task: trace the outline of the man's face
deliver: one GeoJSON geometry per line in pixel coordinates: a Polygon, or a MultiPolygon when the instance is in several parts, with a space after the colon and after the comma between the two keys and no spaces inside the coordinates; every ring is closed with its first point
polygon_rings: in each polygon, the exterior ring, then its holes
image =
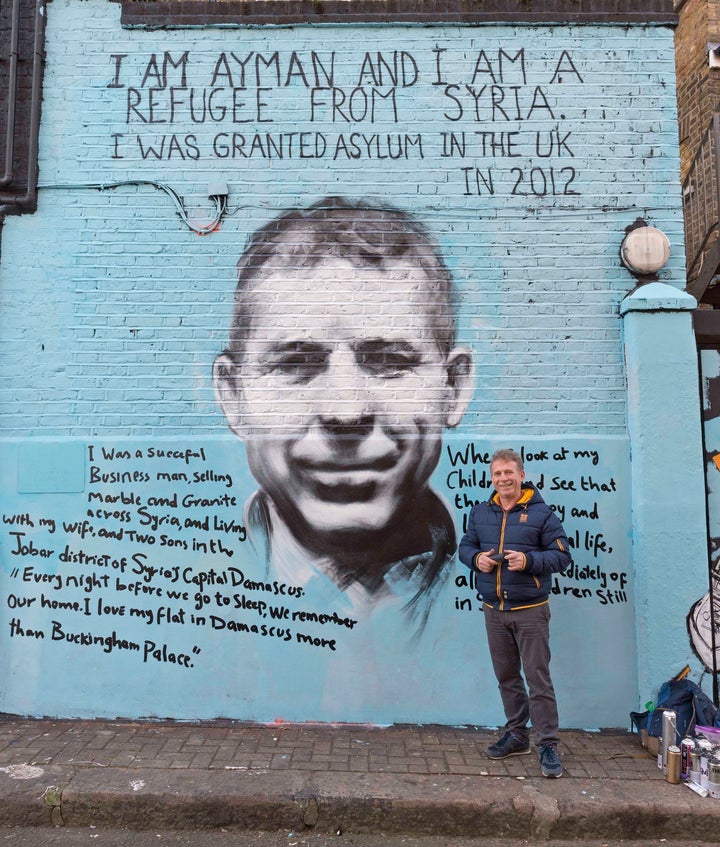
{"type": "MultiPolygon", "coordinates": [[[[267,270],[251,285],[252,318],[246,348],[232,378],[222,380],[216,367],[216,388],[232,429],[245,440],[251,472],[299,537],[382,531],[399,517],[403,505],[423,491],[439,457],[443,427],[458,424],[467,403],[472,364],[468,351],[456,349],[447,358],[439,349],[433,333],[432,301],[424,272],[402,261],[389,270],[354,267],[349,261],[329,259],[310,269],[267,270]]],[[[220,357],[226,369],[231,363],[227,357],[220,357]]]]}
{"type": "Polygon", "coordinates": [[[506,502],[517,501],[521,495],[521,486],[525,478],[525,474],[514,461],[506,461],[498,460],[493,463],[491,467],[491,480],[496,490],[500,495],[501,499],[506,502]]]}

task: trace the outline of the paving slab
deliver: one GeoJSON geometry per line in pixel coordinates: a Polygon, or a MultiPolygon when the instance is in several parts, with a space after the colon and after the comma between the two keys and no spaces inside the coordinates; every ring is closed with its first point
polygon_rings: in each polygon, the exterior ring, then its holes
{"type": "Polygon", "coordinates": [[[699,797],[682,785],[670,785],[635,736],[623,731],[562,731],[560,749],[566,773],[559,781],[541,777],[536,753],[492,762],[483,752],[497,733],[477,727],[264,725],[217,721],[194,724],[165,721],[82,721],[32,720],[0,716],[0,824],[124,827],[137,830],[231,828],[236,830],[421,835],[554,839],[599,839],[664,838],[671,842],[720,839],[720,801],[699,797]]]}

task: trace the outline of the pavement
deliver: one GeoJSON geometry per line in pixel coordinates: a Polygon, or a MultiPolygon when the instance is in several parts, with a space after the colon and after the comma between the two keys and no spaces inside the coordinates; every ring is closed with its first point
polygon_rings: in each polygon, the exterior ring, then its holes
{"type": "Polygon", "coordinates": [[[249,831],[318,832],[332,834],[370,833],[548,839],[664,839],[673,844],[688,840],[720,841],[720,800],[699,797],[685,786],[668,784],[637,736],[622,730],[562,731],[560,749],[566,772],[561,779],[542,778],[536,753],[492,762],[483,751],[498,733],[475,727],[274,724],[262,725],[223,721],[184,723],[166,721],[36,720],[0,715],[0,825],[128,828],[137,830],[234,828],[249,831]]]}

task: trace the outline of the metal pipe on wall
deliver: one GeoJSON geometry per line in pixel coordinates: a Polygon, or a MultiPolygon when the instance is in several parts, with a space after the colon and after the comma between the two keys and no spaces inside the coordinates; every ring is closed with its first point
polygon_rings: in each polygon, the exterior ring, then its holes
{"type": "Polygon", "coordinates": [[[20,0],[13,0],[11,19],[8,82],[8,100],[5,149],[5,169],[0,181],[0,187],[6,187],[12,184],[14,177],[14,162],[15,107],[17,99],[17,76],[20,0]]]}
{"type": "Polygon", "coordinates": [[[26,191],[20,195],[5,191],[0,193],[0,215],[15,214],[35,208],[37,193],[37,167],[38,141],[41,106],[42,81],[45,23],[45,0],[37,0],[35,8],[34,23],[33,56],[29,136],[28,148],[27,185],[26,191]]]}

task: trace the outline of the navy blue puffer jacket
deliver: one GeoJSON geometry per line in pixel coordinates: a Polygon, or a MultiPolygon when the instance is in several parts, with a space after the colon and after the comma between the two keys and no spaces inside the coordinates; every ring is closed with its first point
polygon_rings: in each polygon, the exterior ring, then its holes
{"type": "Polygon", "coordinates": [[[489,500],[475,505],[469,515],[467,531],[459,544],[459,558],[474,573],[476,586],[485,603],[501,611],[509,611],[542,604],[548,601],[552,574],[564,571],[572,561],[568,539],[560,521],[531,483],[523,483],[520,501],[506,513],[502,508],[495,492],[489,500]],[[497,566],[490,574],[479,571],[474,564],[477,553],[492,551],[499,554],[506,550],[514,550],[524,553],[526,561],[523,571],[510,571],[506,565],[497,566]]]}

